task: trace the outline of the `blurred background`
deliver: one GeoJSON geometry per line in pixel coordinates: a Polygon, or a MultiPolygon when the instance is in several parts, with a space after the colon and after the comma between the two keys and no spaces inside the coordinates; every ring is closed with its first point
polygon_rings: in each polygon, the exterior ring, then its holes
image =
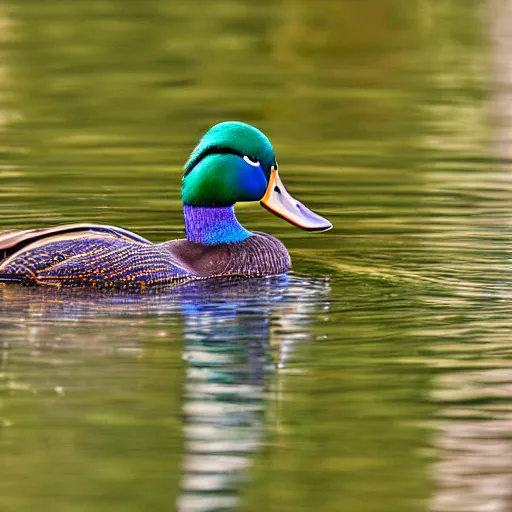
{"type": "Polygon", "coordinates": [[[246,227],[278,236],[290,250],[295,271],[287,278],[200,288],[182,294],[148,297],[83,296],[13,288],[0,290],[0,506],[1,512],[117,510],[375,511],[512,512],[512,281],[511,266],[512,132],[512,0],[234,0],[171,2],[167,0],[4,0],[0,7],[0,230],[84,221],[123,226],[157,242],[184,236],[180,191],[182,167],[202,133],[217,121],[238,120],[258,126],[273,142],[284,183],[296,197],[332,221],[335,229],[323,235],[305,234],[253,204],[240,204],[236,213],[246,227]]]}

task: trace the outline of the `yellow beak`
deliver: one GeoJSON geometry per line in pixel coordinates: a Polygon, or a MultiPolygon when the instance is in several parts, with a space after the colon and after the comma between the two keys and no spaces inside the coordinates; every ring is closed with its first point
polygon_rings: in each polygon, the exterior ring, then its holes
{"type": "Polygon", "coordinates": [[[325,231],[329,230],[333,227],[331,222],[310,210],[288,193],[281,181],[279,177],[278,171],[272,166],[269,183],[264,196],[260,202],[264,207],[276,215],[301,228],[310,231],[325,231]]]}

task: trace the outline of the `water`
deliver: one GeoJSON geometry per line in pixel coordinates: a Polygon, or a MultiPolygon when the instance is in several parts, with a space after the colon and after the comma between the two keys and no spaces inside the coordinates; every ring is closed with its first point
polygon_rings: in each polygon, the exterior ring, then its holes
{"type": "Polygon", "coordinates": [[[0,230],[82,221],[119,225],[156,241],[183,236],[180,197],[181,169],[200,134],[215,122],[232,118],[255,124],[272,139],[286,188],[332,221],[336,229],[324,235],[305,234],[253,204],[238,206],[238,216],[246,227],[277,235],[290,250],[295,270],[288,278],[200,285],[175,294],[136,297],[3,288],[0,307],[0,511],[162,510],[199,511],[219,510],[509,512],[512,508],[511,224],[512,75],[509,62],[512,2],[452,0],[339,2],[324,0],[189,2],[99,0],[56,2],[25,1],[0,4],[0,230]]]}

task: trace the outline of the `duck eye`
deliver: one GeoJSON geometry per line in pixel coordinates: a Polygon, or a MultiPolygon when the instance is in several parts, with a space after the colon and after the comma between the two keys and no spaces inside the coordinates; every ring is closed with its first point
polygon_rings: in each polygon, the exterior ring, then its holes
{"type": "Polygon", "coordinates": [[[260,165],[260,162],[256,159],[252,157],[246,156],[243,157],[243,158],[245,162],[252,166],[257,167],[260,165]]]}

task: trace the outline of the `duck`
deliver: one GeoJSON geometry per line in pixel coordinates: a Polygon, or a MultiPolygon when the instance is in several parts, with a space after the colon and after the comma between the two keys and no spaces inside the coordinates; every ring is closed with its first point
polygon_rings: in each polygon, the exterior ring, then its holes
{"type": "Polygon", "coordinates": [[[119,227],[98,224],[80,223],[33,229],[7,231],[0,234],[0,282],[3,286],[13,283],[29,286],[141,290],[170,287],[203,279],[228,278],[257,278],[287,273],[291,268],[291,259],[285,246],[276,238],[266,233],[249,231],[240,224],[235,215],[234,205],[239,202],[260,201],[262,207],[303,230],[322,232],[332,228],[331,222],[306,207],[287,191],[280,178],[274,150],[268,138],[259,129],[240,121],[226,121],[215,125],[204,134],[185,164],[182,181],[182,201],[186,238],[154,243],[135,233],[119,227]]]}

